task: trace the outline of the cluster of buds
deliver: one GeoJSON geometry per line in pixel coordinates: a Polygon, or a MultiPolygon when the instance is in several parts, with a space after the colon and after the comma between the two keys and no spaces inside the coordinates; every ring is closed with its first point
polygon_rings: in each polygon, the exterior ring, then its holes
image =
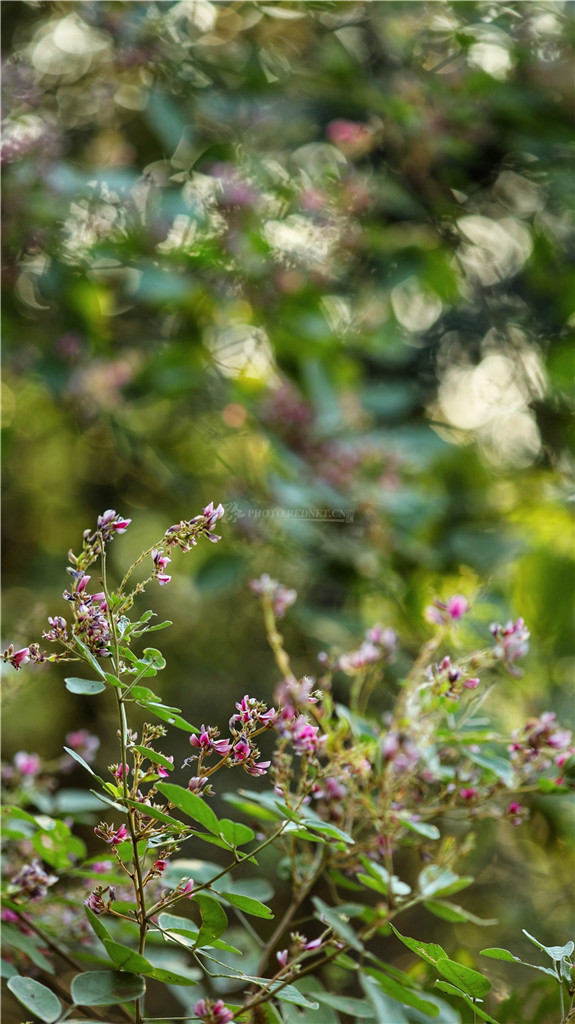
{"type": "Polygon", "coordinates": [[[340,821],[343,817],[344,813],[344,801],[348,791],[346,786],[337,777],[331,776],[326,777],[314,783],[311,790],[311,794],[314,799],[320,802],[329,820],[336,822],[340,821]]]}
{"type": "Polygon", "coordinates": [[[457,666],[452,664],[450,656],[445,656],[441,662],[428,670],[428,675],[433,684],[433,693],[437,696],[444,696],[451,700],[458,700],[463,689],[474,690],[479,686],[480,680],[476,677],[469,677],[457,666]]]}
{"type": "Polygon", "coordinates": [[[414,742],[406,733],[392,729],[386,733],[381,744],[381,751],[386,761],[392,763],[396,774],[412,771],[421,759],[421,752],[414,742]]]}
{"type": "Polygon", "coordinates": [[[287,588],[276,580],[271,578],[266,572],[257,579],[251,580],[249,585],[253,593],[259,597],[265,602],[271,603],[272,610],[275,618],[280,619],[284,616],[286,611],[297,599],[297,590],[287,588]]]}
{"type": "Polygon", "coordinates": [[[281,710],[276,723],[276,729],[284,739],[289,740],[296,755],[300,756],[304,755],[317,758],[326,742],[327,736],[320,735],[319,726],[312,725],[307,715],[298,713],[294,708],[287,706],[281,710]]]}
{"type": "Polygon", "coordinates": [[[38,900],[42,898],[46,895],[48,887],[56,883],[58,880],[57,876],[47,873],[43,868],[39,860],[35,859],[29,864],[24,866],[12,879],[12,885],[16,887],[20,893],[27,896],[32,900],[38,900]]]}
{"type": "Polygon", "coordinates": [[[538,718],[532,718],[528,720],[522,730],[516,731],[508,748],[512,762],[523,772],[543,769],[553,763],[561,770],[575,753],[572,743],[572,732],[557,724],[555,712],[545,712],[538,718]]]}
{"type": "Polygon", "coordinates": [[[230,1024],[234,1018],[233,1012],[227,1008],[222,999],[214,1000],[201,998],[193,1007],[193,1012],[197,1018],[207,1024],[230,1024]]]}
{"type": "Polygon", "coordinates": [[[525,625],[523,618],[518,618],[515,622],[509,621],[503,626],[497,623],[491,625],[490,630],[496,642],[493,651],[495,657],[502,660],[512,675],[518,677],[522,674],[513,663],[528,653],[530,632],[525,625]]]}
{"type": "Polygon", "coordinates": [[[112,904],[116,898],[116,890],[114,886],[107,885],[103,887],[99,886],[91,892],[87,898],[83,901],[85,905],[97,915],[103,914],[109,912],[112,904]]]}
{"type": "Polygon", "coordinates": [[[10,644],[6,651],[2,653],[2,662],[11,664],[18,671],[25,663],[41,663],[47,660],[46,652],[42,652],[38,644],[33,643],[28,646],[18,650],[14,650],[14,645],[10,644]]]}
{"type": "Polygon", "coordinates": [[[322,691],[314,688],[315,680],[309,676],[303,676],[299,681],[294,678],[283,679],[276,687],[274,693],[274,698],[282,707],[277,717],[281,719],[293,718],[300,709],[309,704],[317,704],[323,696],[322,691]]]}
{"type": "Polygon", "coordinates": [[[122,516],[110,508],[97,518],[97,527],[96,531],[86,530],[83,534],[83,548],[80,556],[75,556],[70,550],[69,557],[72,564],[85,571],[102,553],[105,545],[117,535],[125,533],[132,520],[122,516]]]}
{"type": "Polygon", "coordinates": [[[100,822],[100,824],[94,828],[94,833],[110,846],[114,847],[124,842],[128,837],[128,831],[125,825],[121,825],[117,830],[113,825],[109,825],[104,822],[100,822]]]}
{"type": "Polygon", "coordinates": [[[326,668],[334,670],[338,669],[349,675],[356,675],[371,665],[386,659],[390,660],[395,652],[397,641],[397,636],[394,630],[390,628],[385,628],[378,624],[366,631],[363,641],[357,649],[350,652],[346,652],[339,656],[333,663],[323,651],[319,656],[319,660],[326,668]]]}
{"type": "Polygon", "coordinates": [[[435,597],[432,604],[425,609],[424,615],[427,621],[439,626],[448,625],[459,620],[470,608],[468,601],[463,595],[455,595],[444,602],[435,597]]]}
{"type": "Polygon", "coordinates": [[[210,502],[203,510],[201,514],[188,521],[181,521],[167,529],[164,538],[165,544],[169,547],[177,545],[185,552],[190,551],[196,545],[199,538],[205,536],[210,542],[217,543],[222,537],[212,532],[216,523],[224,514],[225,510],[221,503],[214,509],[214,503],[210,502]]]}
{"type": "Polygon", "coordinates": [[[162,549],[153,549],[151,555],[154,566],[154,576],[157,578],[160,585],[167,585],[171,580],[171,576],[165,573],[165,569],[171,560],[163,551],[162,549]]]}
{"type": "MultiPolygon", "coordinates": [[[[91,577],[68,566],[68,571],[74,580],[72,591],[65,590],[62,595],[72,606],[75,619],[74,632],[96,656],[107,657],[111,654],[108,645],[111,637],[109,621],[107,615],[107,603],[103,592],[90,595],[85,592],[91,577]]],[[[46,637],[51,640],[61,640],[62,636],[59,627],[55,626],[46,637]]]]}

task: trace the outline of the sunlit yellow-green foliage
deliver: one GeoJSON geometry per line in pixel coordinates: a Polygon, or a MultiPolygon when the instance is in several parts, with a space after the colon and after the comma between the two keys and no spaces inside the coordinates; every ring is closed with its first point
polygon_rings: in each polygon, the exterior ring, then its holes
{"type": "MultiPolygon", "coordinates": [[[[255,2],[251,1],[5,3],[4,8],[4,553],[4,636],[17,644],[40,634],[48,614],[60,614],[66,552],[106,507],[134,518],[133,529],[113,547],[117,571],[169,525],[214,499],[227,507],[222,544],[174,567],[174,581],[157,596],[158,611],[176,621],[166,644],[169,694],[195,719],[225,723],[234,700],[248,690],[267,700],[276,680],[246,581],[268,570],[301,595],[285,629],[298,671],[314,674],[319,649],[350,646],[376,620],[400,630],[408,656],[428,633],[422,612],[433,595],[463,593],[474,601],[475,631],[523,614],[533,635],[524,679],[504,681],[486,709],[510,730],[546,708],[570,717],[573,679],[573,520],[566,494],[572,477],[567,424],[572,408],[572,286],[568,275],[575,237],[569,211],[573,41],[572,5],[561,2],[255,2]]],[[[532,808],[531,831],[486,833],[475,856],[486,859],[483,896],[510,935],[536,915],[552,941],[567,941],[565,836],[573,822],[558,802],[532,808]],[[530,865],[512,903],[505,896],[505,863],[517,871],[524,858],[530,865]]],[[[6,756],[23,747],[54,755],[71,723],[103,712],[89,704],[71,707],[58,670],[24,671],[6,676],[6,756]]],[[[474,944],[466,925],[456,927],[457,940],[474,944]]]]}

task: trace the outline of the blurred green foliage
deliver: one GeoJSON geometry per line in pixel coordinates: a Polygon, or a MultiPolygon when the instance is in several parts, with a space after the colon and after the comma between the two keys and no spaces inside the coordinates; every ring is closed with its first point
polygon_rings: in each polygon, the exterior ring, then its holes
{"type": "MultiPolygon", "coordinates": [[[[496,710],[509,730],[548,706],[567,716],[571,706],[573,545],[568,428],[573,406],[572,220],[573,4],[558,2],[217,2],[73,2],[3,4],[4,36],[4,569],[6,642],[30,639],[58,608],[65,552],[106,507],[136,518],[122,550],[135,557],[156,533],[213,499],[227,505],[226,542],[177,570],[161,609],[177,623],[171,633],[169,695],[198,719],[216,720],[246,690],[267,698],[275,681],[256,608],[245,598],[247,579],[267,570],[300,592],[300,605],[286,631],[302,674],[326,644],[349,645],[364,627],[378,620],[399,628],[409,651],[426,635],[420,612],[432,595],[465,591],[483,622],[523,613],[534,635],[528,673],[505,689],[496,710]]],[[[566,861],[557,855],[573,820],[534,804],[530,839],[488,841],[485,884],[497,904],[504,887],[500,864],[527,858],[543,874],[552,855],[557,881],[551,909],[540,883],[507,912],[510,930],[531,914],[565,916],[566,861]]],[[[54,753],[77,716],[56,669],[41,684],[48,698],[30,705],[31,672],[7,678],[8,752],[23,747],[54,753]]],[[[87,721],[96,712],[87,698],[82,713],[87,721]]]]}

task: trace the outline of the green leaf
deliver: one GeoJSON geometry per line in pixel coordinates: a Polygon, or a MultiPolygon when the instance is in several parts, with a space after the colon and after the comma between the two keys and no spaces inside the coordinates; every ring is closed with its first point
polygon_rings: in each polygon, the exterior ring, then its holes
{"type": "Polygon", "coordinates": [[[177,828],[180,833],[187,828],[181,821],[171,817],[160,809],[129,799],[125,802],[145,816],[160,821],[177,828]]]}
{"type": "Polygon", "coordinates": [[[145,994],[146,987],[144,978],[137,975],[116,971],[85,972],[74,977],[71,984],[71,994],[75,1006],[94,1006],[115,1005],[137,999],[145,994]]]}
{"type": "Polygon", "coordinates": [[[216,835],[220,835],[220,824],[216,815],[206,802],[199,796],[182,787],[168,783],[158,783],[156,789],[172,803],[192,819],[199,822],[216,835]]]}
{"type": "Polygon", "coordinates": [[[94,933],[103,944],[107,940],[111,940],[112,937],[100,918],[88,907],[84,904],[84,910],[94,933]]]}
{"type": "Polygon", "coordinates": [[[93,777],[104,786],[106,785],[103,779],[95,773],[87,762],[81,756],[81,755],[71,748],[64,746],[63,749],[89,773],[93,777]]]}
{"type": "Polygon", "coordinates": [[[144,648],[143,655],[139,660],[138,664],[144,664],[153,667],[157,672],[166,667],[166,660],[159,650],[152,648],[144,648]]]}
{"type": "Polygon", "coordinates": [[[374,1013],[372,1006],[365,1000],[351,997],[336,995],[323,991],[318,991],[313,993],[320,1003],[339,1010],[357,1020],[364,1019],[373,1019],[374,1013]]]}
{"type": "Polygon", "coordinates": [[[561,961],[565,957],[570,956],[575,948],[575,943],[571,940],[563,946],[546,946],[541,943],[533,936],[524,929],[522,929],[523,933],[533,944],[543,951],[555,962],[561,961]]]}
{"type": "Polygon", "coordinates": [[[228,843],[234,847],[240,846],[252,841],[255,837],[254,831],[246,825],[232,821],[228,819],[220,819],[219,824],[219,832],[228,843]]]}
{"type": "Polygon", "coordinates": [[[142,745],[136,745],[132,748],[136,750],[152,763],[161,765],[169,771],[173,771],[174,767],[173,763],[164,755],[142,745]]]}
{"type": "Polygon", "coordinates": [[[147,627],[145,631],[148,632],[160,630],[168,627],[173,625],[173,622],[170,620],[165,620],[165,621],[147,627]]]}
{"type": "Polygon", "coordinates": [[[18,971],[14,966],[14,965],[5,960],[0,960],[0,978],[7,979],[12,977],[19,976],[18,971]]]}
{"type": "Polygon", "coordinates": [[[490,926],[498,924],[498,919],[483,919],[466,910],[459,905],[455,905],[449,902],[438,900],[439,901],[426,901],[424,904],[425,908],[436,916],[453,923],[464,922],[468,921],[480,926],[490,926]]]}
{"type": "Polygon", "coordinates": [[[500,1024],[496,1020],[489,1015],[482,1007],[475,1002],[470,997],[460,990],[454,985],[444,981],[436,980],[435,987],[448,994],[455,995],[462,999],[473,1012],[475,1017],[487,1022],[487,1024],[500,1024]]]}
{"type": "Polygon", "coordinates": [[[277,809],[273,810],[252,801],[239,797],[234,793],[224,793],[223,799],[248,816],[259,820],[276,821],[282,816],[277,809]]]}
{"type": "Polygon", "coordinates": [[[32,979],[17,976],[9,979],[7,983],[8,988],[21,1004],[34,1013],[44,1022],[51,1024],[58,1020],[62,1012],[62,1005],[56,995],[44,985],[32,979]]]}
{"type": "Polygon", "coordinates": [[[316,910],[316,915],[323,922],[329,925],[335,933],[354,949],[359,952],[363,952],[364,948],[363,944],[356,934],[354,930],[347,922],[347,917],[339,913],[337,908],[333,908],[329,906],[317,897],[313,897],[312,901],[316,910]]]}
{"type": "Polygon", "coordinates": [[[441,946],[434,943],[426,943],[403,935],[391,924],[390,926],[393,932],[400,940],[406,946],[429,964],[435,966],[439,959],[448,959],[447,955],[441,946]]]}
{"type": "MultiPolygon", "coordinates": [[[[319,1008],[319,1003],[311,1001],[293,985],[288,984],[283,987],[279,991],[275,992],[275,986],[271,986],[271,991],[274,992],[276,998],[283,1001],[303,1007],[307,1009],[315,1010],[319,1008]]],[[[264,981],[259,984],[268,984],[264,981]]]]}
{"type": "Polygon", "coordinates": [[[472,876],[460,877],[449,869],[436,864],[431,864],[420,873],[418,880],[421,896],[425,898],[432,896],[445,896],[450,895],[470,885],[474,880],[472,876]]]}
{"type": "Polygon", "coordinates": [[[209,945],[221,936],[227,927],[228,923],[227,916],[221,904],[212,896],[204,892],[199,892],[192,900],[199,906],[202,919],[202,924],[198,935],[197,942],[198,947],[209,945]]]}
{"type": "Polygon", "coordinates": [[[492,772],[495,776],[503,781],[507,787],[512,787],[514,779],[514,773],[511,764],[505,759],[495,755],[476,752],[466,748],[465,756],[474,763],[492,772]]]}
{"type": "Polygon", "coordinates": [[[34,939],[31,936],[25,935],[17,928],[5,922],[2,928],[3,947],[6,952],[11,947],[25,953],[35,965],[50,974],[54,974],[54,967],[50,960],[47,959],[37,946],[34,939]]]}
{"type": "Polygon", "coordinates": [[[368,879],[363,875],[358,876],[366,885],[386,895],[391,891],[396,896],[408,896],[411,892],[411,887],[394,875],[390,876],[386,868],[366,857],[362,857],[361,861],[368,874],[368,879]],[[369,882],[370,877],[373,881],[369,882]]]}
{"type": "Polygon", "coordinates": [[[408,1019],[403,1012],[400,1005],[394,1000],[390,998],[382,992],[375,980],[362,973],[360,977],[361,984],[368,999],[374,1009],[377,1022],[393,1022],[393,1024],[408,1024],[408,1019]]]}
{"type": "Polygon", "coordinates": [[[197,984],[195,980],[168,970],[154,966],[145,957],[125,946],[107,938],[103,943],[110,958],[118,969],[135,974],[142,975],[166,984],[187,985],[197,984]]]}
{"type": "Polygon", "coordinates": [[[179,710],[159,704],[144,700],[138,700],[137,703],[159,719],[175,727],[191,733],[197,733],[198,729],[186,720],[179,714],[179,710]]]}
{"type": "Polygon", "coordinates": [[[390,977],[382,971],[372,968],[367,968],[365,973],[376,980],[380,989],[403,1005],[407,1005],[414,1008],[431,1017],[437,1017],[439,1013],[438,1006],[422,997],[416,992],[390,977]]]}
{"type": "Polygon", "coordinates": [[[502,948],[492,947],[480,951],[480,955],[503,961],[508,961],[521,962],[520,959],[507,950],[502,948]]]}
{"type": "Polygon", "coordinates": [[[117,688],[121,688],[123,684],[118,677],[111,673],[105,672],[104,677],[109,684],[117,688]]]}
{"type": "Polygon", "coordinates": [[[271,919],[275,916],[268,907],[259,901],[250,897],[228,892],[221,892],[220,895],[230,904],[240,910],[253,916],[264,918],[271,919]]]}
{"type": "Polygon", "coordinates": [[[338,839],[349,845],[355,842],[351,835],[331,823],[323,821],[312,816],[307,812],[301,819],[301,823],[307,828],[317,832],[321,835],[338,839]]]}
{"type": "Polygon", "coordinates": [[[105,690],[106,688],[103,682],[92,680],[88,680],[76,677],[67,677],[65,681],[66,688],[72,693],[77,694],[94,695],[105,690]]]}
{"type": "Polygon", "coordinates": [[[441,834],[438,828],[431,824],[423,822],[410,820],[410,818],[399,816],[399,819],[405,827],[413,831],[430,839],[435,840],[440,838],[441,834]]]}
{"type": "Polygon", "coordinates": [[[482,998],[490,991],[492,986],[490,981],[478,972],[472,969],[453,961],[446,957],[438,959],[435,966],[438,971],[449,981],[457,985],[473,998],[482,998]]]}
{"type": "Polygon", "coordinates": [[[73,639],[76,646],[80,652],[84,660],[88,662],[94,668],[98,675],[104,678],[105,674],[100,664],[92,653],[77,636],[74,635],[73,639]]]}

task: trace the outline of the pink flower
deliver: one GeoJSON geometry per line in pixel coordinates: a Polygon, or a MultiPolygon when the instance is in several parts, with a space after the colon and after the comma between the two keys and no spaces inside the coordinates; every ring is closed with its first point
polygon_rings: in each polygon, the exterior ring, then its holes
{"type": "Polygon", "coordinates": [[[287,608],[293,604],[297,598],[297,590],[287,588],[276,580],[271,578],[266,572],[261,577],[250,581],[250,587],[253,593],[262,598],[271,601],[274,614],[277,619],[282,618],[285,614],[287,608]]]}
{"type": "Polygon", "coordinates": [[[453,622],[458,621],[469,609],[469,604],[466,598],[462,595],[455,595],[444,602],[435,597],[432,605],[425,608],[424,617],[429,621],[436,625],[448,625],[453,622]]]}
{"type": "Polygon", "coordinates": [[[234,760],[237,762],[243,762],[250,756],[251,748],[245,739],[241,739],[234,745],[234,760]]]}
{"type": "Polygon", "coordinates": [[[167,864],[167,859],[158,859],[153,866],[154,871],[159,874],[163,874],[166,868],[167,864]]]}
{"type": "Polygon", "coordinates": [[[465,597],[461,595],[454,595],[447,601],[447,610],[450,617],[453,621],[460,619],[469,609],[469,605],[465,597]]]}
{"type": "Polygon", "coordinates": [[[480,683],[479,678],[470,678],[465,680],[463,684],[464,688],[472,690],[478,687],[480,683]]]}
{"type": "Polygon", "coordinates": [[[244,767],[245,771],[251,775],[256,777],[266,774],[268,768],[270,767],[271,762],[270,760],[262,762],[256,762],[249,764],[245,764],[244,767]]]}
{"type": "Polygon", "coordinates": [[[288,951],[289,950],[285,949],[276,953],[276,958],[281,967],[285,967],[288,961],[288,951]]]}
{"type": "Polygon", "coordinates": [[[109,845],[114,846],[121,844],[128,836],[128,832],[126,827],[123,823],[116,831],[113,825],[111,826],[105,823],[99,823],[101,824],[93,829],[96,835],[109,845]]]}
{"type": "Polygon", "coordinates": [[[193,1013],[206,1024],[229,1024],[233,1021],[234,1013],[226,1008],[223,1000],[219,999],[215,1002],[209,999],[201,999],[193,1006],[193,1013]]]}
{"type": "Polygon", "coordinates": [[[459,795],[463,800],[468,801],[472,801],[477,797],[478,793],[477,789],[471,787],[467,788],[459,789],[459,795]]]}
{"type": "MultiPolygon", "coordinates": [[[[170,773],[168,769],[161,765],[157,765],[157,772],[160,777],[163,778],[169,777],[170,773]]],[[[174,759],[173,755],[167,758],[173,765],[174,759]]]]}
{"type": "Polygon", "coordinates": [[[30,648],[26,647],[14,652],[11,644],[8,652],[9,654],[7,659],[13,666],[17,670],[19,670],[21,666],[30,660],[30,648]]]}
{"type": "Polygon", "coordinates": [[[41,764],[40,757],[36,754],[29,754],[24,751],[19,751],[14,755],[13,762],[16,769],[24,776],[33,777],[39,773],[41,764]]]}
{"type": "Polygon", "coordinates": [[[316,754],[323,742],[323,738],[319,736],[319,727],[311,725],[303,715],[297,717],[293,724],[291,731],[292,740],[294,748],[296,754],[301,755],[305,753],[310,754],[316,754]]]}
{"type": "Polygon", "coordinates": [[[169,575],[159,572],[157,575],[158,583],[163,586],[167,584],[171,581],[172,577],[169,575]]]}

